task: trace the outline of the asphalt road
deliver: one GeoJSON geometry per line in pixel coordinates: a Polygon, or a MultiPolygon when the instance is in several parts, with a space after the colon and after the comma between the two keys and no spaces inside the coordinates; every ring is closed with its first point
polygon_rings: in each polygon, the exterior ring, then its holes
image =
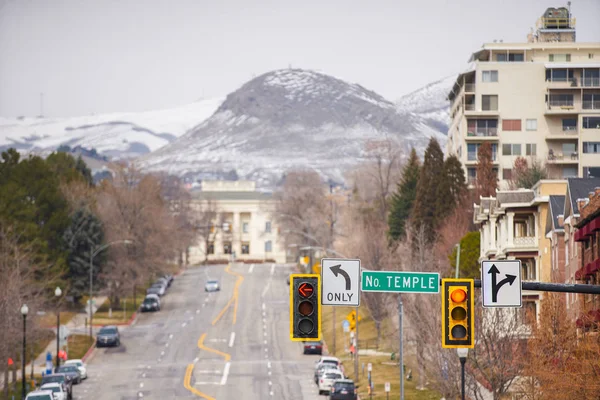
{"type": "Polygon", "coordinates": [[[318,356],[302,355],[302,344],[289,341],[289,287],[285,281],[292,269],[285,266],[270,264],[234,264],[230,266],[215,266],[192,268],[176,278],[163,301],[161,312],[141,314],[133,326],[121,329],[121,348],[96,349],[88,363],[88,379],[81,384],[74,386],[74,398],[78,400],[175,399],[261,400],[270,399],[309,400],[321,398],[312,379],[314,364],[318,356]],[[205,294],[204,285],[208,277],[219,279],[222,291],[205,294]]]}

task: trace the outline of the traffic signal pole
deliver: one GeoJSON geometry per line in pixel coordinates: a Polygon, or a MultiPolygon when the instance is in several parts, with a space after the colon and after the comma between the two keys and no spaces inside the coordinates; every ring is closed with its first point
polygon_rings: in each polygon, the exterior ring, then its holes
{"type": "Polygon", "coordinates": [[[402,296],[400,293],[398,297],[399,321],[399,354],[400,376],[400,400],[404,400],[404,381],[403,348],[403,307],[402,296]]]}
{"type": "Polygon", "coordinates": [[[354,361],[354,365],[355,379],[357,383],[359,380],[359,360],[358,362],[359,356],[359,307],[356,307],[356,313],[355,334],[355,342],[356,342],[354,347],[355,353],[354,361]]]}
{"type": "MultiPolygon", "coordinates": [[[[530,282],[524,281],[522,284],[522,290],[535,291],[557,292],[562,293],[594,294],[600,294],[600,285],[578,284],[549,283],[541,282],[530,282]]],[[[474,287],[481,288],[481,279],[474,279],[474,287]]]]}

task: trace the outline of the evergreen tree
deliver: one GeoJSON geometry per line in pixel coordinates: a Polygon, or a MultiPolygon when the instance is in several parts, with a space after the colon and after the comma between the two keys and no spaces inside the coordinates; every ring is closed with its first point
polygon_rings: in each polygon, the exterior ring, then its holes
{"type": "Polygon", "coordinates": [[[467,187],[464,175],[464,171],[460,162],[456,156],[450,155],[444,162],[442,178],[437,188],[436,201],[436,216],[437,220],[442,220],[451,214],[467,192],[467,187]]]}
{"type": "Polygon", "coordinates": [[[444,164],[444,159],[440,144],[432,137],[425,152],[423,165],[420,171],[420,175],[417,187],[415,202],[413,210],[413,226],[417,229],[424,228],[427,240],[431,243],[435,240],[436,231],[440,223],[438,216],[440,213],[438,207],[440,203],[438,200],[439,187],[443,180],[444,164]]]}
{"type": "Polygon", "coordinates": [[[77,180],[83,180],[92,186],[93,182],[91,171],[87,166],[80,156],[76,159],[70,154],[63,152],[55,152],[47,157],[46,161],[51,170],[58,176],[60,180],[68,183],[77,180]]]}
{"type": "MultiPolygon", "coordinates": [[[[480,279],[480,265],[479,261],[480,251],[480,232],[468,232],[460,241],[460,258],[459,273],[461,278],[469,278],[480,279]]],[[[451,266],[455,269],[457,258],[457,248],[454,248],[449,258],[451,266]]]]}
{"type": "Polygon", "coordinates": [[[414,148],[411,151],[409,159],[403,169],[401,179],[397,187],[397,191],[392,196],[390,213],[388,219],[388,223],[389,229],[388,234],[392,240],[398,240],[404,238],[406,231],[406,225],[411,215],[416,195],[416,191],[419,178],[420,168],[420,163],[418,157],[414,148]]]}
{"type": "Polygon", "coordinates": [[[477,195],[480,196],[489,197],[494,195],[497,188],[498,180],[497,172],[494,169],[492,155],[492,148],[490,142],[485,142],[478,148],[478,161],[476,169],[476,183],[477,195]]]}
{"type": "MultiPolygon", "coordinates": [[[[69,291],[77,300],[83,295],[88,293],[89,285],[90,256],[92,252],[102,244],[104,240],[104,231],[101,221],[93,214],[82,209],[76,211],[72,218],[70,226],[66,230],[63,237],[69,253],[67,261],[69,270],[68,278],[70,283],[69,291]]],[[[98,277],[101,271],[101,267],[105,259],[106,253],[102,252],[97,255],[94,259],[94,263],[93,276],[94,282],[98,283],[98,277]]]]}

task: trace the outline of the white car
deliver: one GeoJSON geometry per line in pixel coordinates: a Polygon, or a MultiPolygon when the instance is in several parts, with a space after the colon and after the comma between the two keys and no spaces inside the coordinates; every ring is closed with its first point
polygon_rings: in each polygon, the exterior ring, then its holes
{"type": "Polygon", "coordinates": [[[53,392],[49,390],[37,390],[33,392],[31,392],[26,396],[25,400],[54,400],[53,396],[53,392]]]}
{"type": "Polygon", "coordinates": [[[87,379],[87,372],[86,365],[79,359],[70,359],[65,362],[64,365],[72,365],[77,367],[80,373],[82,379],[87,379]]]}
{"type": "Polygon", "coordinates": [[[47,384],[42,385],[40,389],[40,390],[45,391],[50,391],[54,394],[53,395],[54,400],[67,400],[67,393],[63,391],[63,388],[62,384],[58,383],[45,383],[47,384]]]}
{"type": "Polygon", "coordinates": [[[338,369],[328,369],[320,376],[318,384],[319,390],[319,395],[330,392],[331,387],[336,380],[344,379],[343,373],[338,369]]]}
{"type": "Polygon", "coordinates": [[[220,289],[219,282],[216,280],[210,280],[206,282],[205,287],[205,291],[207,292],[220,291],[220,289]]]}
{"type": "Polygon", "coordinates": [[[315,362],[315,370],[316,370],[324,363],[334,364],[334,365],[338,366],[340,365],[340,361],[337,357],[325,356],[321,356],[320,359],[315,362]]]}

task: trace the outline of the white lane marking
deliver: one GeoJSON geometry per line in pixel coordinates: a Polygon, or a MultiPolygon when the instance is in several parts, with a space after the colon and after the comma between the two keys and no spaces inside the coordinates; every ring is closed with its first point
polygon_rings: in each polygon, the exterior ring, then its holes
{"type": "Polygon", "coordinates": [[[275,264],[272,264],[270,272],[270,275],[273,275],[275,270],[275,264]]]}
{"type": "Polygon", "coordinates": [[[220,374],[221,372],[221,370],[198,370],[194,372],[209,374],[220,374]]]}
{"type": "Polygon", "coordinates": [[[227,362],[224,368],[223,375],[220,383],[221,385],[225,385],[227,381],[227,379],[229,372],[230,366],[230,362],[227,362]]]}
{"type": "Polygon", "coordinates": [[[234,342],[235,338],[235,332],[231,332],[231,334],[229,342],[229,347],[233,347],[234,342]]]}
{"type": "Polygon", "coordinates": [[[167,343],[169,342],[165,343],[165,347],[169,347],[169,343],[167,343]]]}
{"type": "Polygon", "coordinates": [[[185,327],[187,324],[187,322],[184,322],[180,325],[183,327],[185,327]]]}
{"type": "Polygon", "coordinates": [[[151,366],[149,365],[148,364],[147,369],[151,369],[151,366]]]}
{"type": "Polygon", "coordinates": [[[197,356],[193,361],[194,365],[195,364],[199,361],[199,359],[197,356]]]}
{"type": "Polygon", "coordinates": [[[157,361],[160,362],[162,361],[162,358],[159,357],[157,361]]]}
{"type": "Polygon", "coordinates": [[[268,352],[268,348],[263,349],[266,351],[264,352],[268,352]]]}
{"type": "Polygon", "coordinates": [[[262,303],[262,309],[265,310],[266,308],[266,304],[264,303],[262,303]]]}
{"type": "Polygon", "coordinates": [[[270,396],[273,396],[274,394],[272,390],[270,393],[270,396]]]}
{"type": "Polygon", "coordinates": [[[200,312],[200,311],[198,308],[196,311],[196,314],[199,314],[200,312]]]}
{"type": "Polygon", "coordinates": [[[270,381],[268,381],[268,385],[271,386],[272,386],[272,382],[270,381]]]}
{"type": "Polygon", "coordinates": [[[204,302],[208,302],[209,298],[210,297],[206,297],[204,300],[204,302]]]}
{"type": "Polygon", "coordinates": [[[139,384],[140,388],[143,388],[144,387],[144,383],[142,382],[139,384]]]}
{"type": "Polygon", "coordinates": [[[265,297],[266,294],[269,288],[271,283],[271,279],[269,279],[269,280],[265,286],[261,295],[261,297],[265,297]]]}
{"type": "Polygon", "coordinates": [[[222,339],[212,338],[214,339],[209,339],[209,342],[227,342],[227,340],[226,339],[222,339]]]}
{"type": "Polygon", "coordinates": [[[143,372],[142,377],[145,378],[146,376],[145,372],[144,374],[143,372]]]}
{"type": "Polygon", "coordinates": [[[165,352],[166,351],[161,351],[161,356],[164,356],[165,352]]]}
{"type": "Polygon", "coordinates": [[[268,355],[266,353],[265,358],[266,359],[268,359],[268,355]]]}
{"type": "Polygon", "coordinates": [[[169,339],[172,339],[173,338],[173,334],[169,334],[169,339]]]}
{"type": "Polygon", "coordinates": [[[270,375],[271,377],[272,373],[269,369],[268,374],[269,377],[270,375]]]}
{"type": "Polygon", "coordinates": [[[255,265],[253,264],[251,264],[249,269],[248,273],[252,273],[255,265]]]}
{"type": "Polygon", "coordinates": [[[195,385],[218,385],[221,383],[217,382],[195,382],[195,385]]]}
{"type": "Polygon", "coordinates": [[[267,366],[270,370],[271,366],[271,362],[269,360],[267,363],[267,366]]]}
{"type": "Polygon", "coordinates": [[[141,392],[139,392],[138,395],[138,397],[142,398],[143,397],[143,393],[141,392]]]}
{"type": "Polygon", "coordinates": [[[263,327],[264,330],[266,330],[266,324],[264,324],[263,327]]]}
{"type": "Polygon", "coordinates": [[[264,334],[265,338],[267,336],[267,332],[265,330],[264,334]]]}
{"type": "Polygon", "coordinates": [[[266,345],[267,344],[267,340],[264,340],[264,344],[266,345]]]}

